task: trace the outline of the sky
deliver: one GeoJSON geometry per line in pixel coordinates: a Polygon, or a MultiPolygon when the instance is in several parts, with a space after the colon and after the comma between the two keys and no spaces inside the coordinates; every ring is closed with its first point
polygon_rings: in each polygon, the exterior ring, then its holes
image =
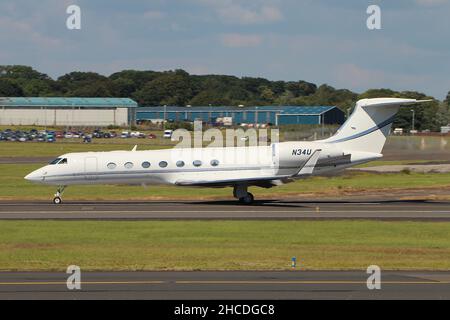
{"type": "Polygon", "coordinates": [[[413,90],[422,92],[442,100],[450,90],[450,0],[210,0],[0,0],[0,64],[17,64],[28,65],[55,78],[72,71],[93,71],[106,75],[126,69],[149,70],[171,70],[181,68],[193,74],[223,74],[241,76],[263,77],[272,80],[296,81],[301,80],[362,92],[370,88],[389,88],[395,90],[413,90]],[[69,5],[78,5],[81,10],[81,30],[70,30],[65,26],[69,15],[65,12],[69,5]],[[378,5],[381,10],[381,30],[368,30],[366,23],[369,15],[366,11],[369,5],[378,5]]]}

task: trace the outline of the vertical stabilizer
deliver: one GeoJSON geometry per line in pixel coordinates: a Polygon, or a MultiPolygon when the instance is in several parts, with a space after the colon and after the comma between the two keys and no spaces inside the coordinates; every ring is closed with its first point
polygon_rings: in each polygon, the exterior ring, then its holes
{"type": "Polygon", "coordinates": [[[390,131],[395,116],[398,111],[400,106],[405,105],[410,105],[431,100],[401,99],[403,98],[375,98],[373,99],[362,99],[357,102],[355,109],[349,118],[340,128],[335,135],[322,141],[328,143],[336,143],[344,150],[377,153],[381,153],[387,137],[390,131]]]}

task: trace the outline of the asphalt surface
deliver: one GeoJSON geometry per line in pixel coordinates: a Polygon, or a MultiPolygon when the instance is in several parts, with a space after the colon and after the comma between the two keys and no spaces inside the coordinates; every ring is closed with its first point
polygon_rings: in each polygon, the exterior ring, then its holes
{"type": "Polygon", "coordinates": [[[272,219],[276,220],[313,219],[360,219],[393,220],[446,221],[450,221],[450,202],[428,201],[371,200],[366,202],[360,201],[258,201],[252,206],[241,205],[234,201],[178,202],[68,202],[61,205],[56,205],[46,202],[28,202],[24,203],[12,202],[0,202],[0,220],[145,220],[205,219],[272,219]]]}
{"type": "Polygon", "coordinates": [[[155,299],[160,300],[173,299],[188,300],[203,299],[450,299],[450,272],[404,271],[381,271],[381,290],[370,290],[366,287],[368,275],[363,271],[296,271],[274,272],[248,272],[232,271],[230,272],[127,272],[81,273],[81,290],[68,290],[66,282],[69,275],[64,273],[50,273],[4,272],[0,273],[0,299],[155,299]]]}

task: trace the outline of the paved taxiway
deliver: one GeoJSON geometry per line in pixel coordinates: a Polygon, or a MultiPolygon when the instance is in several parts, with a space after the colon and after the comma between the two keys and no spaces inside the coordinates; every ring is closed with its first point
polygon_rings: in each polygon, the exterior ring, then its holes
{"type": "Polygon", "coordinates": [[[252,206],[239,205],[236,201],[177,202],[67,202],[61,205],[56,205],[46,202],[27,202],[23,203],[5,202],[0,202],[0,220],[54,219],[59,220],[122,220],[181,219],[316,219],[362,219],[397,220],[450,221],[450,202],[426,201],[375,201],[366,202],[354,201],[325,201],[319,202],[301,201],[258,201],[252,206]]]}
{"type": "Polygon", "coordinates": [[[381,275],[381,290],[368,290],[366,283],[368,275],[363,271],[296,271],[274,272],[248,272],[233,271],[229,272],[125,272],[81,273],[81,290],[77,291],[68,290],[66,285],[67,273],[0,272],[0,299],[450,299],[450,272],[402,271],[383,271],[381,275]]]}

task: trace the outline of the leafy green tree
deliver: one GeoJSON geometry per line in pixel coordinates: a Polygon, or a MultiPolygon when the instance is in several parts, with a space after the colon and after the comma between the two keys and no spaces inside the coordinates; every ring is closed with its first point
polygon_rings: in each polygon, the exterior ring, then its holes
{"type": "Polygon", "coordinates": [[[108,78],[113,81],[118,80],[126,80],[128,84],[130,80],[133,83],[134,91],[140,90],[145,84],[155,79],[159,76],[163,74],[162,72],[148,71],[125,70],[113,74],[108,78]]]}
{"type": "Polygon", "coordinates": [[[317,89],[317,87],[315,84],[304,81],[300,81],[296,82],[288,82],[286,86],[286,89],[290,91],[294,96],[295,97],[304,96],[308,96],[315,93],[317,89]]]}
{"type": "Polygon", "coordinates": [[[450,106],[450,90],[447,95],[445,101],[444,99],[444,103],[448,106],[450,106]]]}
{"type": "MultiPolygon", "coordinates": [[[[343,89],[336,89],[326,84],[318,87],[314,84],[303,80],[295,81],[270,81],[264,78],[250,77],[239,77],[224,75],[191,75],[183,70],[178,70],[161,72],[151,71],[124,70],[113,74],[108,77],[92,72],[71,72],[60,77],[55,81],[45,74],[35,70],[29,66],[15,65],[2,65],[0,69],[0,96],[69,96],[92,97],[131,97],[135,99],[142,105],[178,105],[213,106],[222,105],[235,106],[240,104],[247,105],[335,105],[345,111],[351,110],[358,99],[382,97],[402,97],[420,99],[431,99],[425,94],[413,91],[398,92],[387,88],[371,89],[359,95],[349,90],[343,89]]],[[[414,106],[415,120],[415,128],[419,130],[429,129],[438,130],[441,125],[449,123],[450,119],[450,91],[443,102],[435,101],[420,105],[414,106]]],[[[412,112],[410,107],[402,107],[394,123],[394,127],[412,128],[412,112]]]]}
{"type": "Polygon", "coordinates": [[[8,79],[4,79],[0,78],[0,96],[9,97],[22,97],[24,94],[22,88],[16,83],[12,80],[8,79]]]}
{"type": "Polygon", "coordinates": [[[167,72],[146,84],[141,90],[135,92],[134,96],[141,104],[150,106],[165,105],[174,105],[181,106],[186,105],[188,101],[192,98],[192,91],[188,74],[184,71],[180,70],[176,70],[175,72],[167,72]]]}
{"type": "Polygon", "coordinates": [[[64,95],[74,97],[109,97],[114,95],[109,92],[109,88],[111,87],[110,80],[106,77],[94,72],[72,72],[58,78],[57,82],[60,86],[64,95]]]}
{"type": "Polygon", "coordinates": [[[24,96],[49,96],[53,94],[55,89],[55,88],[53,84],[53,80],[47,80],[34,79],[27,81],[23,82],[22,86],[24,94],[24,96]]]}
{"type": "Polygon", "coordinates": [[[262,78],[243,77],[241,80],[241,84],[243,88],[251,93],[255,94],[259,94],[259,88],[262,86],[270,86],[270,81],[266,79],[262,78]]]}
{"type": "Polygon", "coordinates": [[[221,92],[216,89],[211,89],[209,90],[203,90],[190,100],[188,104],[195,106],[207,106],[211,104],[211,105],[215,106],[232,105],[232,101],[221,92]]]}
{"type": "Polygon", "coordinates": [[[261,86],[259,89],[260,93],[260,97],[265,101],[271,103],[269,102],[273,102],[274,97],[274,93],[269,87],[265,86],[261,86]]]}
{"type": "Polygon", "coordinates": [[[134,81],[130,79],[126,78],[118,78],[116,79],[111,81],[111,93],[116,97],[131,97],[136,90],[137,88],[134,81]]]}
{"type": "Polygon", "coordinates": [[[0,77],[12,79],[20,79],[29,80],[33,79],[44,80],[51,80],[51,78],[47,75],[39,72],[28,66],[16,65],[4,65],[0,67],[0,77]]]}

